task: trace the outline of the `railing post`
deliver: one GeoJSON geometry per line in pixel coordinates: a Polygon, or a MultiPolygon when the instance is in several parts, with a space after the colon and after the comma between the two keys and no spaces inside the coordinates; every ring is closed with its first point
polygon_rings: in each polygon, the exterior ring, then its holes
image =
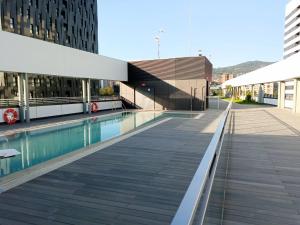
{"type": "Polygon", "coordinates": [[[23,102],[24,98],[23,81],[23,80],[22,76],[24,75],[19,73],[17,76],[18,82],[18,98],[19,104],[18,102],[19,108],[19,114],[20,122],[24,123],[24,106],[23,102]]]}

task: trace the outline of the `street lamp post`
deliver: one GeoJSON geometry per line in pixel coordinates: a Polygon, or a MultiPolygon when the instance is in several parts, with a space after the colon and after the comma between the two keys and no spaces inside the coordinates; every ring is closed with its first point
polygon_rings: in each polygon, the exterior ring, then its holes
{"type": "Polygon", "coordinates": [[[164,34],[164,30],[162,29],[160,30],[159,30],[158,34],[155,38],[155,39],[157,42],[158,52],[157,50],[158,58],[159,60],[160,58],[160,43],[161,37],[160,37],[163,32],[164,34]]]}
{"type": "Polygon", "coordinates": [[[198,56],[202,56],[202,50],[198,50],[198,56]]]}
{"type": "Polygon", "coordinates": [[[160,37],[158,36],[156,36],[155,39],[157,42],[158,47],[157,51],[158,59],[160,59],[160,37]]]}

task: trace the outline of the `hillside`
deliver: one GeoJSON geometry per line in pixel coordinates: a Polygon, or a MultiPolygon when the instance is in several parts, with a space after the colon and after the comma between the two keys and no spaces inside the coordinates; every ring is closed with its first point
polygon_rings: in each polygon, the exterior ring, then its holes
{"type": "Polygon", "coordinates": [[[230,73],[235,75],[236,76],[244,74],[255,70],[269,65],[273,63],[273,62],[254,61],[249,61],[244,63],[243,63],[233,66],[226,67],[214,68],[213,73],[213,77],[215,78],[219,76],[224,73],[230,73]]]}

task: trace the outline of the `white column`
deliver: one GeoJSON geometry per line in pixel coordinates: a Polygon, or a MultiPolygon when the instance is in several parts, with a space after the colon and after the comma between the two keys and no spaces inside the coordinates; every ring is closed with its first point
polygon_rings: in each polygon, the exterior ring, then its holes
{"type": "Polygon", "coordinates": [[[0,31],[2,31],[2,23],[1,19],[2,15],[1,17],[2,8],[1,10],[2,4],[2,0],[0,0],[0,31]]]}
{"type": "Polygon", "coordinates": [[[293,102],[294,100],[294,105],[293,112],[298,113],[300,112],[300,83],[299,79],[295,79],[294,82],[294,97],[293,102]]]}
{"type": "Polygon", "coordinates": [[[281,104],[281,82],[277,82],[278,86],[277,95],[277,107],[280,108],[281,104]]]}
{"type": "Polygon", "coordinates": [[[87,90],[86,81],[84,78],[82,81],[82,90],[83,106],[83,113],[86,114],[87,112],[87,106],[86,108],[87,104],[86,106],[87,100],[87,90]]]}
{"type": "Polygon", "coordinates": [[[285,108],[285,82],[278,82],[278,108],[283,108],[281,109],[285,108]]]}
{"type": "Polygon", "coordinates": [[[24,118],[24,98],[23,81],[23,74],[18,73],[17,77],[18,79],[18,92],[19,108],[19,117],[21,122],[23,123],[25,119],[24,118]]]}
{"type": "Polygon", "coordinates": [[[26,123],[30,123],[30,113],[29,96],[28,79],[28,74],[24,74],[23,76],[23,80],[24,96],[24,109],[25,113],[24,111],[26,122],[26,123]]]}
{"type": "Polygon", "coordinates": [[[255,85],[251,85],[251,90],[252,100],[255,101],[255,85]]]}
{"type": "Polygon", "coordinates": [[[259,84],[259,88],[258,99],[258,103],[264,103],[264,91],[263,84],[259,84]]]}
{"type": "Polygon", "coordinates": [[[88,113],[91,114],[91,79],[88,79],[87,82],[87,99],[88,109],[88,113]]]}

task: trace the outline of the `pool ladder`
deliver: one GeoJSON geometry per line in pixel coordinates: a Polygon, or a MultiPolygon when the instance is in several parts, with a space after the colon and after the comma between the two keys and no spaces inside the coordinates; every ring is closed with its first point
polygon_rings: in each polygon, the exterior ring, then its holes
{"type": "MultiPolygon", "coordinates": [[[[116,111],[120,108],[119,107],[118,108],[115,100],[113,103],[113,105],[112,110],[115,111],[116,111]]],[[[127,111],[127,109],[124,103],[123,102],[122,100],[121,103],[122,111],[127,111]]]]}

